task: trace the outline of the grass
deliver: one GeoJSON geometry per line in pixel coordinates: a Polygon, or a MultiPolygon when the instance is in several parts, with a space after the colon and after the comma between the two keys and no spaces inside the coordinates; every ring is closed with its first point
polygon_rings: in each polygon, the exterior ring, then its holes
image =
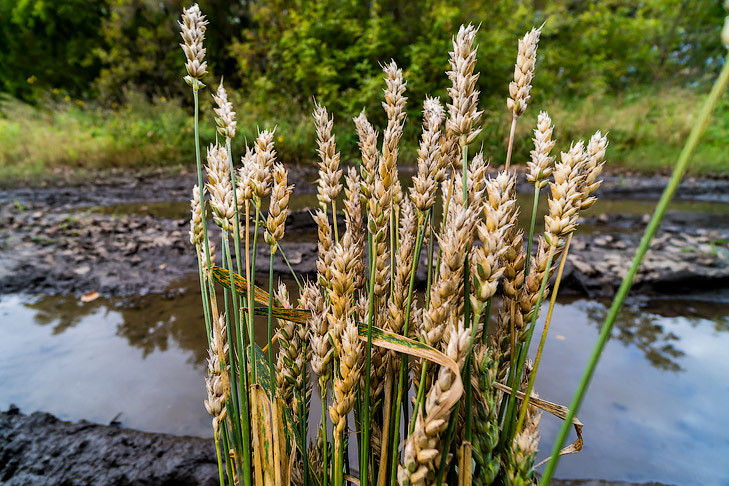
{"type": "MultiPolygon", "coordinates": [[[[679,152],[697,120],[696,106],[700,106],[706,95],[705,90],[674,87],[659,89],[645,87],[625,95],[597,97],[550,104],[550,114],[555,122],[557,139],[563,141],[582,138],[602,127],[610,127],[611,155],[609,164],[640,172],[666,172],[675,165],[675,154],[679,152]]],[[[729,174],[729,155],[726,151],[726,142],[729,138],[729,100],[725,97],[720,102],[713,117],[712,122],[695,154],[691,172],[698,174],[729,174]]],[[[531,119],[520,124],[520,129],[525,130],[533,124],[531,119]]],[[[536,118],[536,110],[529,113],[531,118],[536,118]]]]}
{"type": "MultiPolygon", "coordinates": [[[[194,154],[187,142],[192,135],[192,114],[180,101],[158,98],[150,101],[130,93],[127,105],[111,108],[88,102],[50,98],[37,107],[8,99],[0,101],[0,178],[6,181],[52,179],[59,175],[115,168],[141,168],[192,165],[194,154]]],[[[704,88],[663,87],[660,97],[655,95],[658,90],[644,87],[625,94],[596,96],[585,99],[555,100],[545,103],[536,91],[533,104],[517,125],[517,140],[529,140],[539,109],[548,108],[556,126],[557,149],[565,150],[569,140],[584,138],[601,127],[610,127],[611,151],[609,168],[624,168],[640,173],[669,172],[675,161],[675,156],[695,123],[696,109],[705,95],[704,88]]],[[[245,140],[252,141],[260,129],[277,127],[275,143],[281,159],[288,163],[315,163],[315,139],[310,132],[310,115],[283,110],[282,112],[236,102],[241,136],[233,144],[233,151],[240,154],[245,140]]],[[[695,155],[690,173],[702,175],[729,175],[729,158],[724,143],[729,139],[729,99],[723,97],[695,155]]],[[[499,102],[484,102],[488,123],[474,146],[484,143],[484,148],[496,161],[504,159],[510,121],[499,102]]],[[[336,119],[337,142],[345,161],[358,159],[357,140],[351,120],[336,119]]],[[[214,141],[211,100],[203,95],[201,120],[209,122],[202,125],[201,139],[203,144],[214,141]]],[[[406,131],[402,144],[401,163],[414,162],[417,140],[406,131]]],[[[516,144],[513,160],[516,165],[528,160],[529,143],[516,144]]]]}

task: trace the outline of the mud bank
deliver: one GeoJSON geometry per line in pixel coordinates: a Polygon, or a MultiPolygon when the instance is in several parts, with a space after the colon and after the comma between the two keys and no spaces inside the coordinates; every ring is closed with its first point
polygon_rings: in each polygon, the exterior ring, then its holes
{"type": "Polygon", "coordinates": [[[73,423],[60,420],[49,414],[40,412],[24,415],[14,408],[0,414],[0,482],[8,486],[23,485],[150,485],[215,486],[219,480],[215,447],[212,440],[150,433],[94,424],[84,421],[73,423]]]}
{"type": "MultiPolygon", "coordinates": [[[[61,484],[70,486],[93,484],[99,486],[149,485],[214,486],[218,484],[217,461],[214,442],[210,439],[157,434],[81,421],[74,423],[61,420],[49,414],[40,412],[24,415],[15,407],[0,414],[0,482],[6,486],[35,485],[40,486],[61,484]]],[[[598,480],[569,479],[552,481],[555,486],[634,486],[635,483],[598,480]]],[[[644,483],[644,486],[663,486],[658,483],[644,483]]]]}
{"type": "MultiPolygon", "coordinates": [[[[130,295],[165,291],[171,282],[183,275],[195,272],[197,267],[194,251],[188,240],[187,200],[196,177],[191,171],[175,173],[147,173],[134,176],[118,175],[110,178],[68,185],[7,189],[0,194],[0,293],[80,294],[96,291],[104,295],[130,295]]],[[[692,212],[670,211],[637,279],[635,292],[671,293],[702,286],[729,285],[729,214],[703,213],[699,210],[692,212]]],[[[592,296],[612,294],[622,278],[647,220],[644,214],[617,214],[617,208],[612,212],[586,218],[575,236],[562,289],[567,292],[592,296]]],[[[316,254],[316,228],[307,209],[297,209],[289,215],[282,249],[292,267],[299,274],[313,276],[316,254]]],[[[645,197],[659,194],[665,181],[662,177],[608,177],[600,190],[603,205],[612,197],[645,197]]],[[[679,198],[729,200],[729,180],[689,179],[680,187],[679,198]]],[[[315,204],[314,167],[293,167],[290,174],[300,206],[315,204]]],[[[257,270],[263,275],[268,274],[268,247],[259,244],[257,270]]],[[[277,258],[273,270],[277,275],[289,275],[289,270],[282,258],[277,258]]],[[[426,275],[424,254],[418,280],[422,283],[426,275]]],[[[644,202],[641,210],[650,210],[652,204],[644,202]]],[[[218,234],[210,223],[211,234],[218,234]]],[[[630,206],[630,198],[622,202],[630,206]]]]}
{"type": "MultiPolygon", "coordinates": [[[[96,291],[104,295],[142,295],[152,292],[164,292],[176,278],[197,271],[196,255],[188,240],[188,220],[131,214],[118,216],[85,211],[75,212],[38,203],[20,209],[13,203],[0,206],[0,293],[61,294],[80,294],[96,291]]],[[[729,224],[727,216],[670,213],[654,242],[636,279],[634,293],[675,293],[729,285],[729,224]]],[[[564,292],[594,296],[611,295],[620,283],[639,241],[645,221],[642,216],[604,215],[581,222],[592,231],[588,233],[578,231],[573,240],[562,288],[564,292]]],[[[287,223],[287,236],[280,248],[296,274],[313,277],[317,255],[316,228],[307,209],[292,212],[287,223]]],[[[259,275],[268,275],[269,251],[267,245],[258,245],[257,270],[259,275]]],[[[276,257],[273,273],[284,276],[291,274],[283,258],[276,257]]],[[[427,273],[426,252],[422,253],[417,280],[422,285],[427,273]]],[[[215,229],[210,225],[210,235],[215,229]]]]}

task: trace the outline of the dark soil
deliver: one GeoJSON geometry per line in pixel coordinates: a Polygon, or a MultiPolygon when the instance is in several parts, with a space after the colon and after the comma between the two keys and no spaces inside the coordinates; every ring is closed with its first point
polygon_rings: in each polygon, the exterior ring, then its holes
{"type": "Polygon", "coordinates": [[[73,423],[60,420],[49,414],[40,412],[25,416],[12,406],[9,411],[0,413],[0,483],[10,486],[15,485],[111,485],[204,485],[214,486],[218,484],[218,469],[215,448],[213,440],[150,433],[94,424],[84,421],[73,423]]]}
{"type": "MultiPolygon", "coordinates": [[[[152,172],[131,176],[115,175],[110,178],[67,185],[9,189],[0,194],[0,293],[83,293],[95,291],[108,295],[130,295],[164,291],[174,279],[197,270],[193,247],[188,243],[188,218],[161,217],[150,214],[104,214],[93,208],[118,204],[187,201],[196,178],[190,171],[163,175],[152,172]]],[[[729,215],[669,212],[636,281],[635,292],[671,293],[702,286],[725,286],[729,281],[729,215]]],[[[647,216],[605,214],[582,221],[595,231],[575,235],[562,291],[591,295],[611,295],[618,286],[647,221],[647,216]]],[[[297,273],[313,277],[316,254],[316,228],[307,210],[299,210],[289,216],[282,250],[297,273]]],[[[647,197],[659,194],[665,182],[664,177],[624,178],[610,176],[600,189],[600,197],[647,197]]],[[[729,197],[729,180],[687,180],[681,187],[679,196],[721,199],[729,197]]],[[[290,177],[298,194],[313,193],[315,175],[312,167],[292,167],[290,177]]],[[[260,244],[256,267],[262,276],[268,273],[268,247],[260,244]]],[[[273,271],[280,276],[290,272],[282,258],[276,258],[273,271]]],[[[425,265],[421,265],[420,283],[426,278],[425,265]]]]}
{"type": "MultiPolygon", "coordinates": [[[[21,414],[17,408],[11,407],[9,411],[0,413],[0,482],[6,486],[35,485],[61,485],[66,486],[85,485],[106,486],[144,485],[175,486],[214,486],[218,484],[218,472],[215,448],[213,440],[150,433],[82,421],[75,423],[63,421],[47,413],[37,412],[30,415],[21,414]]],[[[584,479],[556,480],[551,481],[554,486],[634,486],[634,483],[584,479]]],[[[644,486],[663,486],[658,483],[645,483],[644,486]]]]}

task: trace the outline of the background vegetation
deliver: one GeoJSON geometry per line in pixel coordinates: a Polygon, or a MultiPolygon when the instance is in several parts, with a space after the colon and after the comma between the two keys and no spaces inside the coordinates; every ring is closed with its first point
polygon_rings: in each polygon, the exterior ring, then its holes
{"type": "MultiPolygon", "coordinates": [[[[235,101],[243,134],[251,141],[258,127],[278,126],[277,148],[285,162],[304,162],[314,159],[314,135],[310,117],[313,96],[326,105],[337,119],[337,137],[345,159],[357,156],[352,118],[364,107],[374,124],[383,126],[385,118],[379,102],[383,85],[379,63],[393,58],[405,69],[410,123],[406,125],[404,161],[413,158],[425,92],[445,96],[447,57],[451,37],[461,22],[480,22],[479,86],[487,122],[481,141],[496,162],[503,161],[509,122],[505,101],[516,53],[516,40],[531,27],[546,22],[539,50],[532,102],[520,129],[527,132],[540,109],[549,105],[559,141],[585,137],[600,127],[610,127],[611,161],[640,171],[668,168],[691,128],[698,101],[721,66],[724,50],[718,37],[724,15],[721,0],[477,0],[448,2],[436,0],[360,1],[199,0],[210,21],[206,42],[211,74],[205,79],[214,87],[222,75],[235,101]]],[[[192,153],[184,140],[190,128],[187,90],[176,22],[187,0],[0,0],[0,97],[0,170],[4,175],[32,176],[67,167],[99,167],[190,163],[192,153]]],[[[725,144],[729,137],[729,102],[724,100],[697,156],[695,171],[729,173],[725,144]]],[[[213,128],[209,93],[203,96],[206,127],[213,128]]],[[[529,147],[516,147],[515,161],[525,160],[529,147]]],[[[210,129],[202,135],[211,140],[215,133],[210,129]]]]}

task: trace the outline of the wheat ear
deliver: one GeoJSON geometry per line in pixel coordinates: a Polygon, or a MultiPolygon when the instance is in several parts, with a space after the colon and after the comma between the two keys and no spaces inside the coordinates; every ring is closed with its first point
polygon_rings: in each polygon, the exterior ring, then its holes
{"type": "Polygon", "coordinates": [[[206,50],[203,46],[205,36],[206,28],[208,24],[200,10],[198,5],[195,4],[189,8],[183,9],[182,22],[177,22],[180,28],[183,41],[180,45],[185,53],[186,59],[185,67],[188,75],[185,79],[190,86],[195,86],[199,81],[207,72],[207,63],[204,59],[206,50]]]}

